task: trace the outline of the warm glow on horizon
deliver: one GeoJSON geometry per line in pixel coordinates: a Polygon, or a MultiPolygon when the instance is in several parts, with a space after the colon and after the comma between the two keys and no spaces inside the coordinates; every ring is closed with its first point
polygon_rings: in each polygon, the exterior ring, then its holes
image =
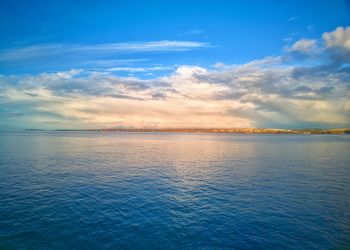
{"type": "MultiPolygon", "coordinates": [[[[116,38],[107,41],[81,42],[72,41],[68,42],[57,41],[35,42],[29,41],[14,45],[9,42],[7,46],[0,48],[0,65],[3,69],[0,75],[1,130],[38,128],[43,129],[133,128],[232,128],[255,127],[286,128],[337,128],[350,126],[350,89],[349,85],[350,73],[350,26],[333,25],[332,29],[315,31],[316,27],[308,25],[300,36],[292,33],[299,21],[299,17],[285,17],[284,30],[291,32],[284,38],[268,40],[274,48],[261,54],[260,50],[269,49],[269,44],[260,42],[252,33],[249,38],[241,37],[239,32],[233,30],[226,34],[217,34],[218,39],[214,39],[215,31],[208,29],[194,29],[171,36],[167,39],[161,39],[157,36],[162,30],[154,31],[154,39],[149,36],[127,42],[116,38]],[[256,40],[253,45],[248,43],[256,40]],[[235,40],[231,37],[235,33],[235,40]]],[[[230,25],[218,29],[225,32],[230,25]]],[[[21,38],[20,34],[14,40],[21,38]]]]}

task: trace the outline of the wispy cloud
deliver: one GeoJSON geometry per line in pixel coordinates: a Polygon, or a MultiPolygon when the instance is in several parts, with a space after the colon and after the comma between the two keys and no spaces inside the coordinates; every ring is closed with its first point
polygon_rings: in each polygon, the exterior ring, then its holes
{"type": "Polygon", "coordinates": [[[167,52],[186,51],[198,49],[202,49],[212,47],[212,45],[208,43],[193,41],[181,41],[161,40],[163,41],[139,42],[111,43],[101,44],[82,45],[78,44],[41,44],[24,47],[16,48],[0,51],[0,61],[13,61],[44,57],[49,57],[63,55],[79,54],[90,55],[98,54],[119,53],[155,52],[167,52]]]}
{"type": "Polygon", "coordinates": [[[163,66],[155,66],[153,67],[120,67],[108,68],[107,71],[118,71],[135,72],[143,72],[160,71],[164,71],[173,70],[174,68],[175,67],[163,66]]]}
{"type": "Polygon", "coordinates": [[[297,16],[291,16],[290,19],[289,17],[287,21],[290,22],[296,21],[296,20],[300,18],[297,16]]]}
{"type": "Polygon", "coordinates": [[[315,25],[309,25],[305,28],[310,32],[313,32],[317,30],[315,25]]]}
{"type": "Polygon", "coordinates": [[[94,60],[84,60],[81,65],[84,66],[88,66],[101,67],[105,68],[106,67],[111,67],[124,65],[131,65],[137,63],[143,63],[148,61],[150,59],[144,58],[130,58],[126,59],[110,59],[100,60],[102,59],[94,60]]]}
{"type": "Polygon", "coordinates": [[[178,35],[181,35],[179,36],[190,35],[196,35],[203,34],[204,32],[204,30],[200,29],[191,29],[189,30],[184,32],[178,35]]]}

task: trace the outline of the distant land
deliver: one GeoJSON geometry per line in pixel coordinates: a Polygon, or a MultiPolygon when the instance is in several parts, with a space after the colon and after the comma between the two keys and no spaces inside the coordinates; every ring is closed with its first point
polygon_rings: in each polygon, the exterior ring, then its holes
{"type": "MultiPolygon", "coordinates": [[[[326,129],[311,128],[309,129],[285,129],[263,128],[171,128],[157,129],[147,128],[143,129],[131,128],[109,128],[107,129],[61,129],[51,130],[49,131],[74,132],[171,132],[194,133],[222,133],[245,134],[350,134],[350,128],[326,129]]],[[[47,131],[49,130],[33,129],[27,129],[26,131],[47,131]]]]}

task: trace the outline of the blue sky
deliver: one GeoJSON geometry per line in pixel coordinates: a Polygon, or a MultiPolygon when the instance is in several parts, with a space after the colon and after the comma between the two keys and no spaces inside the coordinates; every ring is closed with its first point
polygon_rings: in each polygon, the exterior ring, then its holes
{"type": "Polygon", "coordinates": [[[5,50],[41,44],[80,45],[90,45],[114,43],[142,42],[163,41],[191,41],[208,44],[213,48],[200,48],[181,53],[152,53],[148,52],[87,55],[76,54],[70,57],[67,63],[67,55],[44,58],[29,58],[25,61],[1,63],[1,73],[29,73],[45,71],[67,70],[71,67],[93,67],[102,65],[86,64],[87,59],[95,60],[114,59],[143,59],[142,65],[163,65],[170,66],[178,64],[186,64],[208,66],[217,62],[232,64],[243,63],[266,56],[279,54],[285,45],[302,38],[311,38],[318,37],[325,31],[331,30],[338,26],[345,26],[349,23],[350,7],[345,1],[312,1],[2,1],[0,11],[1,20],[0,25],[3,34],[0,43],[0,49],[5,50]]]}
{"type": "Polygon", "coordinates": [[[350,22],[350,5],[347,1],[100,1],[0,1],[0,29],[2,33],[0,41],[0,105],[0,112],[4,118],[0,125],[4,129],[21,129],[29,127],[52,128],[73,127],[157,126],[161,127],[198,126],[204,122],[210,126],[232,127],[243,126],[304,127],[314,126],[325,127],[336,127],[350,125],[344,112],[348,111],[348,85],[339,83],[348,72],[347,31],[350,22]],[[290,111],[273,109],[267,104],[263,107],[261,103],[267,103],[274,95],[278,95],[291,105],[290,111]],[[319,117],[314,119],[305,118],[300,109],[313,106],[328,108],[326,113],[319,111],[319,117]],[[272,80],[271,86],[260,85],[256,90],[257,75],[268,73],[272,80]],[[321,65],[329,69],[329,82],[311,72],[321,65]],[[231,99],[227,98],[220,103],[214,97],[221,91],[233,91],[231,99]],[[85,102],[92,99],[98,103],[93,110],[85,111],[85,102]],[[302,79],[295,78],[295,72],[309,69],[309,75],[302,79]],[[66,107],[66,112],[55,108],[53,102],[62,102],[66,107]],[[333,122],[325,121],[328,113],[338,113],[333,122]],[[196,122],[183,118],[184,114],[193,115],[197,112],[196,122]],[[243,86],[237,84],[242,77],[246,79],[255,79],[243,86]],[[250,63],[265,60],[256,67],[256,71],[252,71],[250,63]],[[205,107],[197,101],[206,99],[213,105],[205,107]],[[242,76],[241,67],[248,67],[252,72],[242,76]],[[187,104],[178,115],[177,106],[179,102],[187,104]],[[335,97],[344,99],[344,103],[330,103],[335,97]],[[280,76],[282,69],[290,69],[289,75],[280,76]],[[251,100],[258,92],[263,93],[259,100],[251,100]],[[72,100],[84,107],[79,110],[72,104],[72,100]],[[288,83],[288,88],[283,85],[292,75],[293,81],[288,83]],[[278,91],[265,92],[275,84],[273,89],[282,88],[278,91]],[[222,86],[222,77],[231,79],[222,86]],[[186,89],[177,81],[188,82],[186,89]],[[329,67],[335,63],[334,58],[343,58],[336,61],[337,67],[329,67]],[[291,93],[300,87],[297,97],[291,93]],[[305,95],[310,99],[299,105],[295,101],[306,101],[305,95]],[[336,96],[337,91],[345,93],[342,97],[336,96]],[[181,100],[191,92],[194,96],[181,100]],[[342,38],[333,43],[333,36],[342,38]],[[325,39],[325,33],[331,33],[329,39],[325,39]],[[333,83],[335,74],[339,82],[333,83]],[[199,90],[195,84],[202,83],[199,90]],[[215,75],[217,82],[211,79],[215,75]],[[212,121],[222,119],[219,123],[212,121]]]}

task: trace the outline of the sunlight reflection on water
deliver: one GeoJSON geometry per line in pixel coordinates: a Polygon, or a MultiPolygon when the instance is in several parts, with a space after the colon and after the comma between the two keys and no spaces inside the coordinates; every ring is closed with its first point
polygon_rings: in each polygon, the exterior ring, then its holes
{"type": "Polygon", "coordinates": [[[331,249],[349,244],[350,226],[350,202],[348,196],[350,192],[350,137],[339,135],[240,135],[218,134],[146,133],[97,133],[42,132],[38,133],[0,133],[0,247],[26,248],[82,248],[86,249],[105,248],[136,248],[189,249],[236,248],[331,249]]]}

